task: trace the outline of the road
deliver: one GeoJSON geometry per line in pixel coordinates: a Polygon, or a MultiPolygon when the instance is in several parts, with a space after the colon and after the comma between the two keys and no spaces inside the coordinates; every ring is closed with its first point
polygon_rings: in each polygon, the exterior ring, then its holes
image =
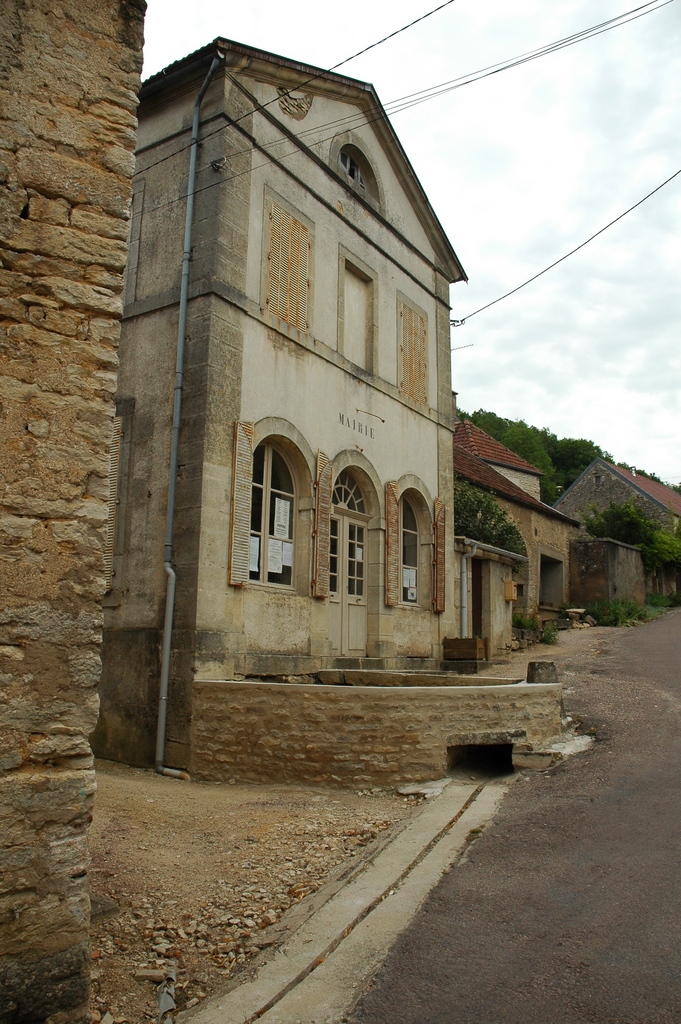
{"type": "Polygon", "coordinates": [[[444,876],[392,950],[347,1020],[357,1024],[677,1024],[681,1018],[681,611],[676,609],[642,628],[597,631],[606,638],[572,662],[563,665],[567,710],[597,730],[592,751],[571,758],[548,773],[525,773],[514,782],[497,815],[450,874],[444,876]]]}

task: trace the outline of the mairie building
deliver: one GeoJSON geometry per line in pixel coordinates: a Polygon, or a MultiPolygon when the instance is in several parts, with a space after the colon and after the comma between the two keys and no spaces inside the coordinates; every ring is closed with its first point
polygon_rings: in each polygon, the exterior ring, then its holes
{"type": "Polygon", "coordinates": [[[164,762],[182,769],[190,760],[194,686],[198,680],[309,680],[321,669],[438,667],[444,637],[459,634],[458,560],[454,540],[449,288],[466,276],[371,85],[220,38],[146,81],[142,87],[120,361],[110,509],[100,721],[93,739],[96,753],[138,764],[154,763],[163,655],[168,686],[164,762]],[[195,110],[198,133],[189,251],[185,231],[195,110]],[[184,351],[177,367],[178,323],[184,351]]]}

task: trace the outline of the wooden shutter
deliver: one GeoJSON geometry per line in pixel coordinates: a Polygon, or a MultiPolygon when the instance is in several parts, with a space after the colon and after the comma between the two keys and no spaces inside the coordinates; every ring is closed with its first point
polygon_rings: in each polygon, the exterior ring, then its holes
{"type": "Polygon", "coordinates": [[[433,590],[432,606],[434,612],[442,614],[445,610],[445,581],[446,577],[445,554],[445,504],[437,497],[434,502],[434,525],[433,590]]]}
{"type": "Polygon", "coordinates": [[[315,515],[315,571],[313,583],[313,596],[321,598],[329,597],[330,535],[330,526],[332,503],[332,467],[330,461],[324,453],[318,450],[317,457],[316,502],[315,515]]]}
{"type": "Polygon", "coordinates": [[[401,547],[400,542],[398,488],[397,482],[391,481],[386,483],[386,565],[385,588],[385,602],[387,606],[395,606],[399,604],[400,592],[401,547]]]}
{"type": "Polygon", "coordinates": [[[427,327],[425,318],[405,303],[399,302],[401,372],[400,389],[401,393],[419,403],[427,404],[427,327]]]}
{"type": "Polygon", "coordinates": [[[231,534],[229,580],[231,585],[242,585],[249,580],[249,561],[253,460],[253,447],[254,429],[251,423],[235,422],[235,429],[231,513],[231,534]]]}
{"type": "Polygon", "coordinates": [[[270,216],[271,226],[270,237],[268,305],[271,311],[278,317],[303,332],[307,331],[307,309],[308,305],[310,234],[306,226],[273,202],[270,216]]]}
{"type": "Polygon", "coordinates": [[[110,451],[108,509],[104,555],[104,562],[106,586],[106,591],[111,590],[113,581],[113,562],[117,504],[118,498],[118,486],[122,429],[122,417],[114,417],[110,451]]]}

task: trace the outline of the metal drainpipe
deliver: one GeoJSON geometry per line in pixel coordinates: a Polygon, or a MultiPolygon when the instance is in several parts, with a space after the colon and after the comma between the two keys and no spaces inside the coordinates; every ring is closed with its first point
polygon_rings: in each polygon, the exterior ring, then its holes
{"type": "Polygon", "coordinates": [[[468,567],[467,560],[473,558],[477,552],[477,545],[473,543],[471,551],[462,553],[461,572],[461,619],[460,630],[461,638],[467,638],[468,632],[468,567]]]}
{"type": "Polygon", "coordinates": [[[187,772],[164,766],[170,659],[176,580],[176,574],[172,566],[173,548],[173,530],[182,399],[184,358],[189,280],[192,240],[192,229],[199,130],[200,106],[215,72],[224,60],[224,54],[217,52],[194,103],[190,156],[182,267],[178,332],[177,341],[173,414],[164,553],[164,570],[167,576],[166,602],[163,635],[155,763],[156,773],[177,778],[189,779],[187,772]]]}

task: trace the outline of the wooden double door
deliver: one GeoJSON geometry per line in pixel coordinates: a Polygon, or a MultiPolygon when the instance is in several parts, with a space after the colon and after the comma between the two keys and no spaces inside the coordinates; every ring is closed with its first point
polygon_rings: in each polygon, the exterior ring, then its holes
{"type": "Polygon", "coordinates": [[[329,600],[331,649],[334,656],[365,657],[367,642],[367,520],[335,508],[330,525],[330,593],[329,600]]]}

